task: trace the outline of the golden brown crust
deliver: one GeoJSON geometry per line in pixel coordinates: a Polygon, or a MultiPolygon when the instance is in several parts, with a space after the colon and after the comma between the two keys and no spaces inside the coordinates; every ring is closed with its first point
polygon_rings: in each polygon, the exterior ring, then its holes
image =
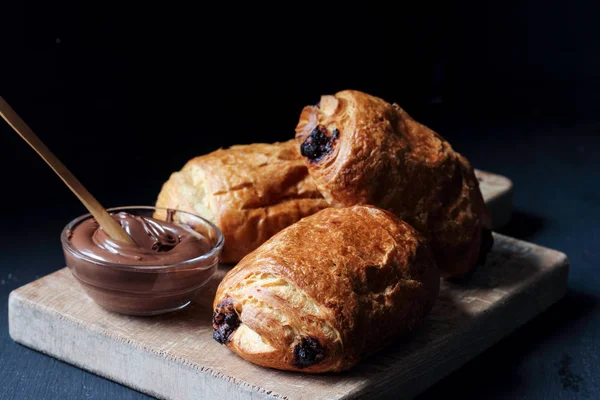
{"type": "Polygon", "coordinates": [[[213,222],[222,230],[225,240],[225,244],[221,259],[225,263],[237,262],[277,232],[304,217],[312,214],[328,206],[316,188],[312,180],[308,175],[306,167],[300,157],[295,142],[292,140],[284,143],[239,145],[226,149],[220,149],[209,154],[194,158],[187,163],[181,171],[173,173],[163,186],[156,203],[158,207],[172,208],[195,213],[213,222]]]}
{"type": "Polygon", "coordinates": [[[376,351],[417,327],[431,308],[439,290],[439,274],[425,239],[415,230],[389,212],[370,206],[356,206],[347,208],[329,208],[312,215],[281,231],[245,258],[227,274],[220,284],[215,297],[215,338],[246,360],[267,367],[313,373],[344,370],[352,367],[363,357],[376,351]]]}
{"type": "Polygon", "coordinates": [[[337,207],[358,204],[372,204],[391,211],[428,237],[439,268],[445,276],[457,276],[468,272],[477,262],[482,247],[487,253],[485,239],[489,238],[490,219],[473,170],[468,160],[453,150],[450,144],[435,132],[414,120],[399,106],[358,91],[343,91],[331,96],[323,96],[319,106],[308,106],[303,109],[296,131],[296,137],[310,173],[322,194],[330,204],[337,207]]]}

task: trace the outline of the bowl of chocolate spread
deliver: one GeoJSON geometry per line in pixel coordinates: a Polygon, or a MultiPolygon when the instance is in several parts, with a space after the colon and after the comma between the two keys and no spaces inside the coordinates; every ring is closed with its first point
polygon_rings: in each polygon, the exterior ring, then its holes
{"type": "Polygon", "coordinates": [[[221,231],[212,223],[196,215],[182,211],[145,206],[116,207],[107,210],[132,238],[135,245],[111,239],[89,213],[70,222],[63,230],[61,238],[67,266],[91,298],[99,305],[111,311],[132,315],[155,315],[177,310],[186,307],[216,272],[224,240],[221,231]]]}

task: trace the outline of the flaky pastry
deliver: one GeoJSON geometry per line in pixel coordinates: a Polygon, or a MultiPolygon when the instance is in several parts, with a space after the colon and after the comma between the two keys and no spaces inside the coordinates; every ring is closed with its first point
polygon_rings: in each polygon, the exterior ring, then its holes
{"type": "Polygon", "coordinates": [[[492,243],[490,228],[491,221],[472,167],[467,159],[453,149],[443,137],[412,118],[399,106],[362,92],[348,90],[332,95],[322,96],[319,105],[304,107],[296,131],[298,145],[311,175],[321,193],[333,207],[342,207],[357,204],[371,204],[389,210],[424,234],[429,239],[438,266],[445,277],[467,274],[477,263],[482,263],[492,243]]]}
{"type": "MultiPolygon", "coordinates": [[[[187,211],[198,215],[216,224],[222,230],[225,240],[221,261],[225,263],[234,263],[253,250],[277,232],[304,217],[312,214],[328,206],[309,176],[294,141],[292,140],[283,143],[238,145],[216,151],[193,159],[186,163],[182,170],[172,174],[159,193],[156,206],[187,211]]],[[[164,218],[164,211],[159,211],[155,217],[164,218]]]]}
{"type": "Polygon", "coordinates": [[[328,208],[285,228],[247,256],[223,278],[214,300],[213,337],[243,358],[261,366],[311,373],[347,370],[361,359],[396,341],[419,326],[431,308],[439,291],[439,274],[426,240],[413,228],[391,213],[372,206],[355,206],[346,208],[328,208]]]}

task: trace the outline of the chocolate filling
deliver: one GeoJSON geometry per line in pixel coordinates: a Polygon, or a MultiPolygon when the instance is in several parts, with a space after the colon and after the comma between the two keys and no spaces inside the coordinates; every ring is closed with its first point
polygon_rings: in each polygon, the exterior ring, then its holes
{"type": "Polygon", "coordinates": [[[477,265],[485,265],[486,259],[489,252],[493,246],[494,241],[491,230],[487,228],[483,227],[481,231],[480,250],[477,265]]]}
{"type": "Polygon", "coordinates": [[[300,340],[302,341],[294,347],[292,365],[297,368],[302,369],[317,364],[323,360],[325,356],[325,352],[317,339],[309,336],[300,340]]]}
{"type": "Polygon", "coordinates": [[[302,144],[301,147],[301,155],[308,158],[313,161],[319,161],[324,156],[331,152],[332,148],[332,141],[338,137],[339,132],[336,128],[334,131],[333,137],[331,138],[327,136],[325,128],[317,125],[302,144]]]}
{"type": "Polygon", "coordinates": [[[238,316],[230,299],[228,299],[218,304],[213,314],[213,337],[218,343],[224,344],[228,342],[232,334],[240,326],[240,321],[238,316]]]}

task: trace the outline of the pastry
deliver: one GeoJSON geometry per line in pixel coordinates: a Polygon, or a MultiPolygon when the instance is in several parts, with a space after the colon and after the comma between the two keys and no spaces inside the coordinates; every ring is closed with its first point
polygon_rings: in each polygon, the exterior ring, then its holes
{"type": "MultiPolygon", "coordinates": [[[[225,263],[234,263],[253,250],[277,232],[289,225],[328,206],[316,188],[312,180],[293,140],[283,143],[239,145],[226,149],[221,149],[188,161],[181,171],[173,173],[163,186],[156,203],[157,207],[176,209],[196,214],[216,224],[221,230],[226,240],[221,259],[225,263]]],[[[160,219],[164,219],[164,209],[155,216],[160,219]]]]}
{"type": "Polygon", "coordinates": [[[218,288],[214,302],[213,337],[243,358],[261,366],[312,373],[347,370],[362,358],[401,338],[419,325],[431,308],[439,291],[439,274],[426,240],[413,228],[391,213],[372,206],[359,206],[325,209],[284,229],[247,256],[225,276],[218,288]]]}
{"type": "Polygon", "coordinates": [[[332,206],[339,207],[361,204],[371,204],[389,210],[424,234],[429,239],[438,267],[445,277],[460,276],[471,270],[476,264],[484,262],[485,256],[492,244],[491,221],[472,167],[467,159],[453,149],[443,137],[413,119],[399,106],[362,92],[349,90],[322,97],[318,105],[304,107],[295,133],[298,145],[311,175],[321,193],[332,206]]]}

